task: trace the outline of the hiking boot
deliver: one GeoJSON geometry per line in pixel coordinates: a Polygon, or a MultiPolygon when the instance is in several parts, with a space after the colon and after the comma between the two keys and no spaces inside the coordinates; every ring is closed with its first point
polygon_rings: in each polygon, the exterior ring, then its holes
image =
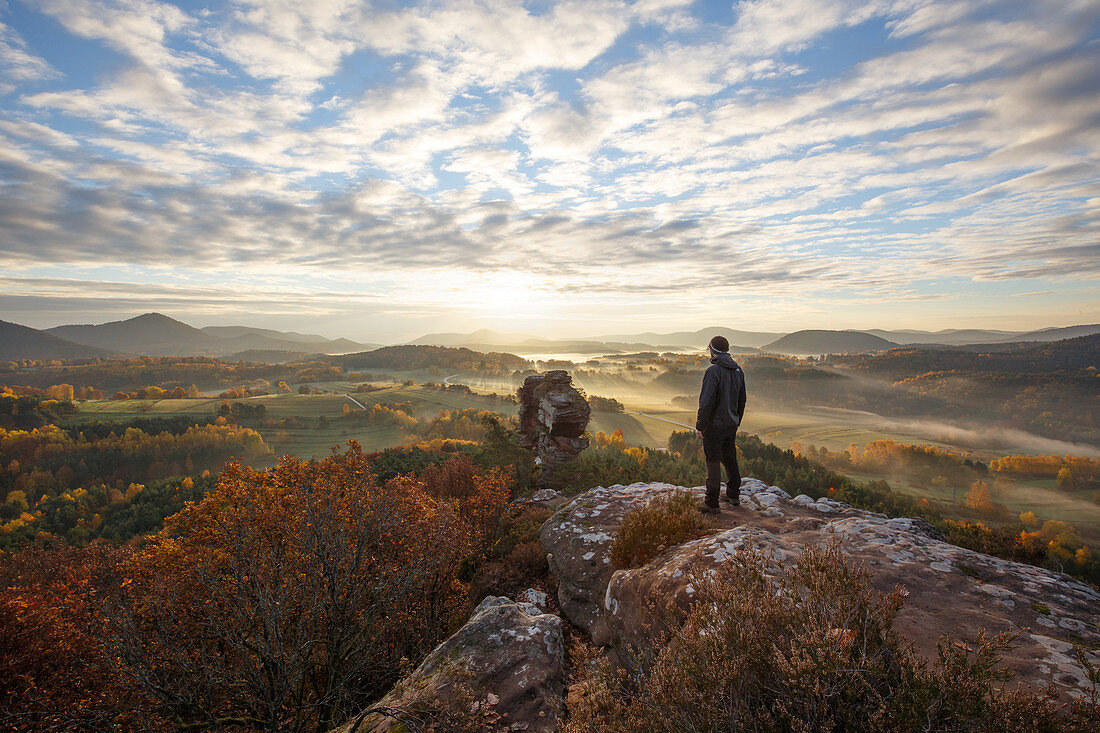
{"type": "Polygon", "coordinates": [[[717,514],[721,513],[721,508],[717,505],[711,505],[704,502],[699,505],[698,509],[701,513],[708,514],[717,514]]]}
{"type": "Polygon", "coordinates": [[[720,497],[722,501],[727,503],[733,506],[741,506],[740,497],[739,495],[735,497],[728,495],[724,495],[720,497]]]}

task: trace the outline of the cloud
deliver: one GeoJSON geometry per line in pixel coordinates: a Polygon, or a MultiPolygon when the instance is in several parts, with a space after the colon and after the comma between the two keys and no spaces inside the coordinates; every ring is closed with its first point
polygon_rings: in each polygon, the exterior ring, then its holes
{"type": "Polygon", "coordinates": [[[173,51],[167,43],[167,36],[180,32],[193,25],[193,19],[174,5],[153,0],[105,0],[97,2],[90,0],[41,0],[37,5],[39,10],[52,16],[73,34],[83,38],[100,40],[151,69],[161,69],[197,66],[209,68],[209,62],[198,54],[173,51]]]}
{"type": "Polygon", "coordinates": [[[58,72],[41,57],[30,52],[23,38],[12,28],[0,23],[0,96],[9,94],[28,82],[47,80],[58,77],[58,72]]]}
{"type": "Polygon", "coordinates": [[[169,261],[181,273],[245,267],[317,277],[354,270],[377,288],[449,272],[472,284],[512,270],[534,274],[556,292],[626,298],[642,292],[672,302],[707,280],[721,293],[782,293],[809,301],[821,290],[855,290],[918,303],[929,280],[963,276],[972,291],[989,282],[1020,282],[1031,293],[1057,277],[1084,283],[1096,276],[1100,79],[1095,39],[1100,8],[1087,0],[936,2],[932,0],[751,0],[735,4],[729,25],[704,20],[683,2],[525,4],[503,0],[373,6],[349,0],[250,0],[193,11],[151,0],[45,0],[36,6],[72,36],[102,47],[106,58],[88,78],[62,78],[50,47],[29,47],[16,24],[0,27],[0,59],[12,87],[0,115],[0,253],[17,268],[155,266],[169,261]]]}

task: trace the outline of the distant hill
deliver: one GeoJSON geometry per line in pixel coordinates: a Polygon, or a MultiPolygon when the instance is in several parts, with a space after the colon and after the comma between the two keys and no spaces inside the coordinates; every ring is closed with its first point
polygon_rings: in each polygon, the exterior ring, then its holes
{"type": "Polygon", "coordinates": [[[897,346],[897,344],[879,336],[858,331],[803,330],[785,336],[762,347],[761,351],[795,355],[856,353],[882,350],[897,346]]]}
{"type": "Polygon", "coordinates": [[[865,329],[866,333],[878,336],[902,345],[932,344],[953,345],[970,345],[1046,341],[1055,341],[1100,333],[1100,324],[1093,324],[1058,328],[1049,328],[1026,332],[985,329],[950,329],[938,331],[865,329]]]}
{"type": "Polygon", "coordinates": [[[563,354],[567,353],[599,355],[651,349],[654,344],[639,342],[629,342],[583,339],[550,339],[521,334],[503,334],[487,329],[482,329],[468,334],[454,333],[441,333],[429,334],[410,341],[407,345],[429,345],[465,348],[481,352],[488,352],[504,350],[523,353],[540,352],[563,354]]]}
{"type": "Polygon", "coordinates": [[[529,334],[503,334],[487,329],[481,329],[467,334],[457,333],[434,333],[425,335],[408,342],[408,345],[463,346],[474,344],[485,346],[503,346],[519,344],[532,339],[539,340],[538,338],[529,334]]]}
{"type": "Polygon", "coordinates": [[[277,340],[291,341],[303,343],[312,343],[323,342],[331,340],[316,334],[303,334],[295,332],[286,332],[269,329],[246,326],[207,326],[200,329],[204,332],[220,338],[236,338],[248,334],[255,334],[277,340]]]}
{"type": "Polygon", "coordinates": [[[877,336],[901,345],[924,344],[961,345],[980,343],[988,343],[1006,340],[1014,340],[1021,336],[1021,332],[1017,332],[983,329],[950,329],[933,332],[916,330],[899,330],[865,329],[864,332],[877,336]]]}
{"type": "Polygon", "coordinates": [[[335,354],[356,352],[377,348],[377,344],[362,343],[343,338],[331,339],[315,334],[303,334],[295,332],[283,332],[271,329],[255,328],[244,326],[208,326],[201,328],[203,332],[233,343],[233,348],[239,350],[303,351],[309,353],[335,354]]]}
{"type": "Polygon", "coordinates": [[[644,333],[583,339],[573,338],[551,339],[522,334],[506,334],[484,329],[467,334],[455,333],[443,333],[427,334],[407,343],[411,345],[434,345],[460,347],[483,351],[504,349],[521,353],[540,352],[552,353],[603,354],[656,350],[703,348],[713,335],[724,335],[744,353],[783,335],[779,333],[747,332],[721,328],[709,328],[694,332],[681,332],[669,334],[644,333]]]}
{"type": "Polygon", "coordinates": [[[1057,328],[1049,328],[1020,334],[1008,340],[1025,342],[1030,341],[1055,341],[1093,335],[1100,333],[1100,324],[1091,324],[1057,328]]]}
{"type": "Polygon", "coordinates": [[[217,355],[225,352],[225,342],[196,328],[158,313],[148,313],[130,319],[97,325],[69,325],[46,329],[47,333],[78,343],[99,348],[138,355],[161,356],[217,355]]]}
{"type": "Polygon", "coordinates": [[[1062,370],[1077,370],[1100,366],[1100,333],[1091,335],[1049,342],[1027,342],[989,345],[985,348],[973,345],[950,347],[928,345],[893,348],[880,353],[854,355],[837,359],[836,363],[876,372],[889,373],[894,378],[931,372],[1000,372],[1016,374],[1050,373],[1062,370]]]}
{"type": "Polygon", "coordinates": [[[524,369],[531,365],[525,359],[509,353],[482,353],[465,348],[407,344],[380,348],[369,352],[329,357],[328,361],[349,370],[390,369],[388,370],[411,371],[433,367],[457,371],[496,371],[524,369]]]}
{"type": "Polygon", "coordinates": [[[226,357],[248,351],[271,352],[297,352],[309,354],[335,354],[364,351],[374,345],[358,343],[347,339],[327,339],[320,336],[238,326],[196,328],[159,313],[148,313],[131,319],[96,325],[68,325],[48,329],[47,333],[84,345],[136,355],[161,356],[201,356],[226,357]]]}
{"type": "Polygon", "coordinates": [[[718,326],[700,329],[696,331],[685,331],[661,334],[653,332],[604,336],[596,338],[605,341],[623,341],[662,347],[671,347],[675,346],[704,348],[714,335],[724,335],[732,345],[759,348],[785,335],[783,332],[765,332],[745,331],[718,326]]]}
{"type": "Polygon", "coordinates": [[[537,352],[558,353],[569,353],[599,355],[617,353],[641,351],[651,349],[651,344],[605,341],[581,340],[549,340],[532,338],[518,344],[509,345],[510,350],[525,353],[537,352]]]}
{"type": "Polygon", "coordinates": [[[345,339],[333,340],[325,340],[317,342],[304,342],[273,338],[259,333],[248,332],[234,337],[220,338],[220,348],[224,351],[232,350],[236,353],[240,351],[295,351],[310,353],[335,354],[364,351],[374,347],[372,345],[362,344],[345,339]]]}
{"type": "Polygon", "coordinates": [[[282,364],[319,358],[321,355],[315,352],[310,352],[279,350],[262,350],[249,350],[227,355],[221,358],[222,361],[232,361],[257,362],[272,364],[282,364]]]}
{"type": "Polygon", "coordinates": [[[0,320],[0,360],[7,361],[20,359],[51,360],[105,358],[118,355],[114,352],[74,342],[43,331],[18,324],[0,320]]]}

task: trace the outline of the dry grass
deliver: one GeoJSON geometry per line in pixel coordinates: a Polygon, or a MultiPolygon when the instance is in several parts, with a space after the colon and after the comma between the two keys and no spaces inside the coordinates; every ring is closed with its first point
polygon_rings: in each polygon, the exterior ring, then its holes
{"type": "Polygon", "coordinates": [[[797,563],[770,575],[767,558],[747,550],[723,565],[716,575],[697,578],[698,600],[679,623],[671,623],[648,649],[635,650],[631,669],[615,669],[605,660],[579,672],[564,733],[676,733],[731,731],[1051,731],[1096,731],[1100,716],[1095,703],[1064,707],[1046,694],[1032,690],[1001,691],[1004,677],[998,664],[999,651],[1012,641],[1007,637],[981,638],[968,648],[943,640],[938,659],[931,665],[917,657],[910,646],[891,629],[906,592],[900,589],[885,595],[873,590],[866,569],[848,567],[838,547],[806,550],[797,563]]]}

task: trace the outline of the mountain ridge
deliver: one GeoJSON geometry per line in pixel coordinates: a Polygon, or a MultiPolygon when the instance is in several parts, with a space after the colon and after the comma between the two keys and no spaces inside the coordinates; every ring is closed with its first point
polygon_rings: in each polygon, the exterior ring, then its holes
{"type": "Polygon", "coordinates": [[[109,358],[120,355],[110,351],[74,342],[46,332],[16,323],[0,320],[0,360],[32,359],[39,360],[64,359],[109,358]]]}
{"type": "Polygon", "coordinates": [[[138,355],[158,356],[179,355],[212,355],[218,352],[219,339],[189,325],[159,313],[151,312],[128,319],[100,324],[79,324],[60,326],[45,330],[45,332],[83,345],[138,355]]]}
{"type": "Polygon", "coordinates": [[[860,352],[881,350],[897,347],[899,344],[863,331],[843,330],[839,331],[808,329],[794,332],[762,347],[761,351],[769,351],[793,355],[860,352]]]}

